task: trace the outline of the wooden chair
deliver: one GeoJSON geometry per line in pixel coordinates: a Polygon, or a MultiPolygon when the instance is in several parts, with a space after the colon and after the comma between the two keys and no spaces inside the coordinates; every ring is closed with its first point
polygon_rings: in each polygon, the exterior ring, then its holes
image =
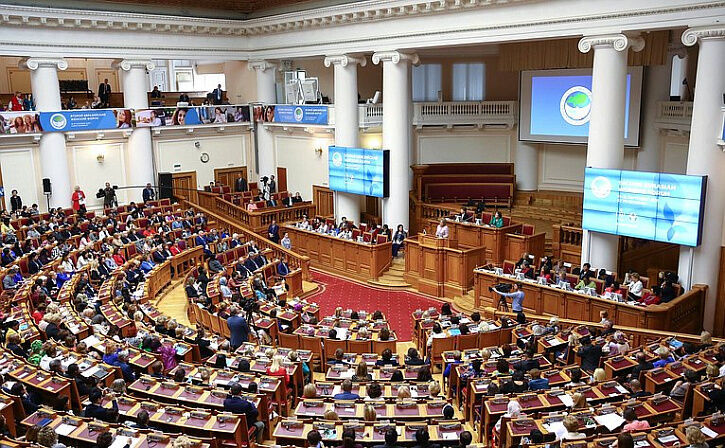
{"type": "Polygon", "coordinates": [[[464,351],[462,350],[477,348],[478,344],[479,334],[477,333],[472,333],[464,335],[459,335],[455,337],[455,350],[464,351]]]}
{"type": "Polygon", "coordinates": [[[442,352],[454,350],[455,344],[455,337],[447,337],[445,338],[432,338],[432,344],[430,350],[430,356],[431,368],[433,369],[439,364],[442,370],[443,367],[443,361],[442,352]]]}
{"type": "Polygon", "coordinates": [[[396,340],[381,341],[379,340],[372,340],[372,352],[382,356],[382,352],[386,349],[390,349],[394,354],[396,351],[396,340]]]}
{"type": "MultiPolygon", "coordinates": [[[[347,343],[345,340],[329,339],[324,339],[324,347],[325,363],[330,359],[334,358],[336,350],[340,349],[344,352],[348,351],[347,347],[347,343]]],[[[322,368],[326,370],[326,366],[322,368]]]]}
{"type": "Polygon", "coordinates": [[[320,338],[307,336],[300,336],[300,344],[302,349],[306,350],[310,350],[312,355],[310,368],[312,369],[314,365],[317,365],[321,372],[324,365],[323,357],[324,355],[322,345],[322,341],[320,338]]]}
{"type": "Polygon", "coordinates": [[[371,353],[371,340],[365,340],[361,341],[359,340],[347,340],[347,351],[351,353],[363,354],[364,353],[371,353]]]}
{"type": "Polygon", "coordinates": [[[292,349],[297,350],[301,348],[300,343],[299,336],[295,334],[278,333],[279,346],[292,349]]]}

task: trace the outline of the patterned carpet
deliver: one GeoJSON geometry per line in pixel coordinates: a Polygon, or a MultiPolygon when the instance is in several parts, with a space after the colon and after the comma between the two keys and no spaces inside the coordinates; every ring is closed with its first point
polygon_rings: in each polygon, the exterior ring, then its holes
{"type": "Polygon", "coordinates": [[[321,309],[321,317],[333,314],[336,307],[340,306],[344,309],[363,310],[371,313],[379,309],[385,314],[392,328],[398,336],[398,341],[410,341],[412,336],[412,312],[419,308],[424,310],[434,306],[439,310],[442,302],[426,296],[405,291],[394,291],[381,289],[318,271],[313,271],[312,274],[315,282],[321,284],[321,291],[307,297],[307,299],[318,304],[321,309]]]}

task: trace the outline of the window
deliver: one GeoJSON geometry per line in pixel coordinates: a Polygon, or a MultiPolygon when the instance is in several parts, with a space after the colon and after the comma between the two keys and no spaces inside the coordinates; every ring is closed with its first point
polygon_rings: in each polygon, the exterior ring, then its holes
{"type": "Polygon", "coordinates": [[[423,64],[418,66],[414,66],[412,73],[413,97],[413,102],[438,101],[438,93],[441,89],[442,82],[441,79],[441,64],[423,64]]]}
{"type": "Polygon", "coordinates": [[[483,101],[485,96],[485,63],[459,63],[453,65],[453,101],[483,101]]]}

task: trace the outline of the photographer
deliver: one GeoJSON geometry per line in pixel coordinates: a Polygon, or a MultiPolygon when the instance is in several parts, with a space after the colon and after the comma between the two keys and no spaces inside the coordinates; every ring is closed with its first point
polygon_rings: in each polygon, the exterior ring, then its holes
{"type": "Polygon", "coordinates": [[[512,312],[519,313],[523,312],[523,308],[524,294],[521,283],[518,282],[512,285],[511,292],[507,292],[500,290],[503,289],[500,285],[497,285],[491,289],[498,294],[503,298],[510,297],[512,300],[512,312]]]}

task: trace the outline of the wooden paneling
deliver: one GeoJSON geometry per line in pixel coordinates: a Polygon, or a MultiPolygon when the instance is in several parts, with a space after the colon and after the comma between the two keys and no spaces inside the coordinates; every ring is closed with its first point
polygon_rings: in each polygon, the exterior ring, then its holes
{"type": "MultiPolygon", "coordinates": [[[[121,90],[118,75],[118,70],[110,68],[96,68],[96,77],[99,85],[106,79],[108,79],[108,82],[111,87],[111,92],[121,92],[121,90]]],[[[93,90],[94,92],[98,92],[98,85],[93,86],[89,85],[89,89],[93,90]]]]}
{"type": "Polygon", "coordinates": [[[172,179],[173,195],[178,198],[181,197],[187,198],[193,202],[197,202],[197,180],[196,171],[191,171],[187,172],[178,172],[172,174],[172,179]]]}
{"type": "Polygon", "coordinates": [[[296,252],[309,257],[312,266],[361,280],[369,280],[376,279],[389,268],[392,260],[392,243],[388,242],[373,245],[337,238],[332,236],[304,230],[288,225],[283,225],[280,231],[288,233],[292,243],[292,249],[296,252]]]}
{"type": "Polygon", "coordinates": [[[711,292],[710,295],[714,295],[716,302],[713,335],[719,337],[723,337],[725,334],[725,247],[721,249],[721,255],[719,279],[717,289],[711,292]]]}
{"type": "MultiPolygon", "coordinates": [[[[671,330],[683,333],[698,334],[702,329],[704,305],[708,287],[704,285],[694,285],[692,289],[669,303],[644,307],[617,302],[599,297],[588,296],[574,292],[569,292],[527,281],[522,283],[525,294],[524,306],[525,312],[539,315],[555,315],[561,318],[593,322],[600,321],[599,312],[606,309],[615,325],[658,330],[671,330]]],[[[488,307],[497,308],[499,296],[487,289],[492,285],[499,283],[511,283],[513,278],[506,276],[498,276],[491,272],[482,270],[474,270],[474,304],[477,309],[488,307]]]]}
{"type": "Polygon", "coordinates": [[[313,196],[312,200],[317,208],[317,215],[325,217],[334,217],[334,193],[329,188],[317,185],[313,185],[313,196]]]}
{"type": "Polygon", "coordinates": [[[236,179],[241,177],[248,181],[247,168],[246,166],[239,166],[235,167],[218,168],[214,169],[214,176],[215,184],[219,185],[223,185],[230,186],[233,191],[236,179]]]}

